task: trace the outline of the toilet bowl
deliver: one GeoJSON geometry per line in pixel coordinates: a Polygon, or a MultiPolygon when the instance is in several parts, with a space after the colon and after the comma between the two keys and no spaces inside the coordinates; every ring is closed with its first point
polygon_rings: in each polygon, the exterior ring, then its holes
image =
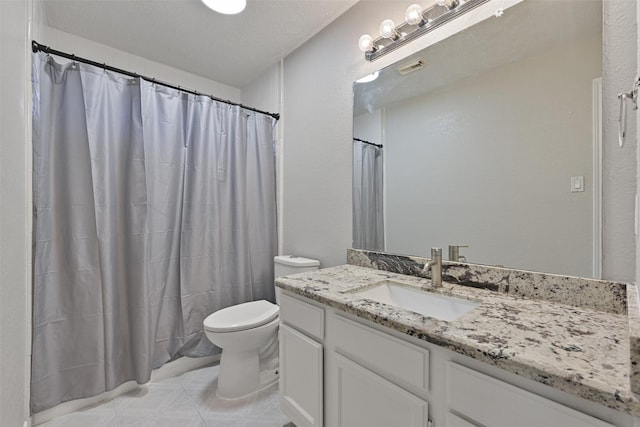
{"type": "MultiPolygon", "coordinates": [[[[264,299],[231,306],[217,311],[205,318],[203,324],[206,337],[214,344],[222,349],[218,381],[217,396],[227,399],[236,399],[244,397],[262,389],[277,381],[278,377],[274,370],[273,375],[266,375],[261,378],[260,365],[261,352],[270,353],[267,349],[273,348],[277,353],[277,333],[279,321],[279,306],[264,299]]],[[[319,261],[295,256],[276,256],[274,260],[275,277],[319,269],[319,261]]]]}
{"type": "Polygon", "coordinates": [[[214,344],[223,349],[220,363],[217,392],[218,396],[227,399],[237,399],[248,395],[272,384],[278,377],[274,377],[265,383],[260,382],[259,361],[260,350],[276,337],[279,320],[279,306],[264,300],[260,300],[232,306],[215,312],[207,317],[204,321],[204,328],[207,338],[214,344]]]}

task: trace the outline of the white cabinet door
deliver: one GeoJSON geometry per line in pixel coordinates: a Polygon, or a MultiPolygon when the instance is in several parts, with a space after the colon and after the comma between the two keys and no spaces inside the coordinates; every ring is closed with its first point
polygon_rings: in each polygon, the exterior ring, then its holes
{"type": "Polygon", "coordinates": [[[337,418],[330,424],[342,427],[390,427],[394,426],[411,427],[426,427],[428,422],[428,404],[424,401],[361,366],[334,352],[335,362],[334,371],[336,388],[332,398],[337,399],[335,406],[337,412],[331,416],[337,418]]]}
{"type": "Polygon", "coordinates": [[[282,397],[282,407],[283,411],[297,427],[321,427],[323,423],[323,346],[310,338],[286,325],[280,325],[279,337],[280,345],[280,390],[282,397]]]}

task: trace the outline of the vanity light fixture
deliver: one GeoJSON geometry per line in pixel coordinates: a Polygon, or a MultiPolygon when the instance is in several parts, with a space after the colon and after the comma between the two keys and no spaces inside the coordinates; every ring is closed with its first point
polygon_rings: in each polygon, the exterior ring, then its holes
{"type": "Polygon", "coordinates": [[[245,9],[246,5],[246,0],[201,0],[207,7],[219,13],[224,14],[230,15],[237,14],[241,12],[245,9]]]}
{"type": "Polygon", "coordinates": [[[382,21],[379,28],[380,36],[374,40],[372,36],[365,34],[360,37],[358,44],[361,51],[365,52],[365,60],[372,61],[406,44],[485,3],[490,0],[436,0],[435,4],[424,11],[419,4],[412,4],[405,11],[405,22],[396,26],[392,20],[388,19],[382,21]]]}

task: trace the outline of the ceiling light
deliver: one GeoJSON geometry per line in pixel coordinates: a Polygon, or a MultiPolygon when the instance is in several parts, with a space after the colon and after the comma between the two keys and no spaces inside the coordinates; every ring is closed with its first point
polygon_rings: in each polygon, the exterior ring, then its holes
{"type": "Polygon", "coordinates": [[[233,15],[241,12],[245,9],[246,5],[246,0],[201,0],[206,6],[215,11],[222,14],[233,15]]]}

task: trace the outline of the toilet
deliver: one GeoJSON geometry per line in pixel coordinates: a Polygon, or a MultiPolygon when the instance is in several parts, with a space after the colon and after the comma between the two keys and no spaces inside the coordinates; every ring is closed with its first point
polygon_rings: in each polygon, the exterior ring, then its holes
{"type": "MultiPolygon", "coordinates": [[[[219,371],[217,395],[225,399],[237,399],[247,396],[268,386],[278,380],[277,375],[266,375],[261,378],[260,366],[262,353],[277,345],[277,335],[279,320],[279,306],[264,299],[231,306],[217,311],[206,317],[203,323],[205,333],[209,341],[222,349],[219,371]]],[[[301,257],[287,255],[274,257],[275,278],[319,269],[319,261],[301,257]]],[[[279,289],[276,287],[276,301],[279,301],[279,289]]]]}

